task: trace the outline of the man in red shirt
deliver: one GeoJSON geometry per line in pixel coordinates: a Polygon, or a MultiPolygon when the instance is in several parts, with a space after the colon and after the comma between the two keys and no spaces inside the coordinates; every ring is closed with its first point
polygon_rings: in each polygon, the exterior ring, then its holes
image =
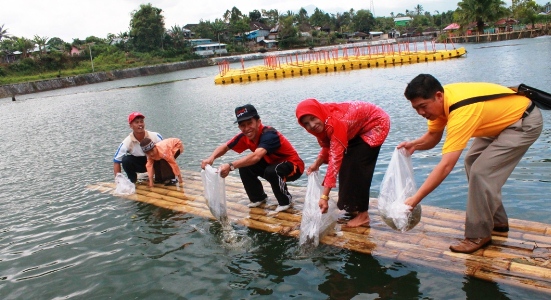
{"type": "Polygon", "coordinates": [[[264,178],[271,184],[272,190],[278,202],[277,212],[287,210],[292,204],[292,196],[288,191],[286,182],[298,180],[304,171],[304,163],[294,148],[286,138],[274,128],[263,125],[255,107],[250,104],[235,108],[236,122],[241,132],[225,143],[217,147],[210,156],[202,161],[201,167],[204,169],[207,164],[212,165],[215,159],[222,156],[230,149],[240,154],[247,149],[252,152],[234,161],[220,165],[219,170],[221,177],[225,178],[231,171],[238,169],[246,192],[250,200],[249,207],[256,207],[266,202],[267,196],[258,177],[264,178]]]}

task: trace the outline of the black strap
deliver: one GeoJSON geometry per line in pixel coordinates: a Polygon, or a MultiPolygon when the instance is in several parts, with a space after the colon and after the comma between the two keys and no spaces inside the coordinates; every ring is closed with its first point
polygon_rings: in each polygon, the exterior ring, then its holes
{"type": "Polygon", "coordinates": [[[459,101],[455,103],[449,107],[449,113],[450,113],[454,110],[467,105],[473,104],[479,102],[501,98],[508,96],[515,95],[515,93],[501,93],[499,94],[495,94],[480,96],[469,98],[459,101]]]}

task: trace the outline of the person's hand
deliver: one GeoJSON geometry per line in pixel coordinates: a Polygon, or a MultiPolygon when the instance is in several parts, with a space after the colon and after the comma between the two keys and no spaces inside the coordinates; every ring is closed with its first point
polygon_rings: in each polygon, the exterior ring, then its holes
{"type": "Polygon", "coordinates": [[[312,171],[313,172],[319,170],[319,165],[318,165],[315,163],[314,163],[310,165],[307,170],[307,175],[310,175],[312,171]]]}
{"type": "Polygon", "coordinates": [[[231,170],[229,164],[225,163],[226,164],[222,164],[218,169],[218,171],[221,177],[224,178],[228,176],[231,170]]]}
{"type": "Polygon", "coordinates": [[[415,150],[415,146],[412,142],[406,141],[405,141],[398,144],[397,149],[404,148],[409,155],[411,155],[413,154],[415,150]]]}
{"type": "Polygon", "coordinates": [[[319,202],[319,207],[322,214],[325,214],[328,210],[328,200],[322,199],[320,197],[319,202]]]}
{"type": "Polygon", "coordinates": [[[211,165],[211,167],[214,161],[214,159],[208,158],[207,159],[203,159],[201,162],[201,168],[204,169],[205,169],[206,165],[211,165]]]}
{"type": "Polygon", "coordinates": [[[415,200],[411,197],[410,197],[405,200],[404,204],[408,205],[411,209],[409,210],[413,210],[416,206],[417,204],[415,200]]]}

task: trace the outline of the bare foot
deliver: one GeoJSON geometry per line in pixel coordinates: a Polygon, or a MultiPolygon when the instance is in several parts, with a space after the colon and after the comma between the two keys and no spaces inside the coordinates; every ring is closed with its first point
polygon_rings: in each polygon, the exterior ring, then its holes
{"type": "Polygon", "coordinates": [[[347,223],[343,225],[343,227],[352,228],[359,227],[363,225],[369,225],[370,221],[369,215],[368,215],[367,211],[365,212],[358,213],[358,215],[347,223]]]}

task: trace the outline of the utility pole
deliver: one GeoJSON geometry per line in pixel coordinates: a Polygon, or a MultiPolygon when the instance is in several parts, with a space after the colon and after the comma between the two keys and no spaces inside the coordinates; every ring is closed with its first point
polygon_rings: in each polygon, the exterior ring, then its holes
{"type": "Polygon", "coordinates": [[[374,18],[375,16],[374,7],[373,0],[370,0],[370,9],[371,13],[373,16],[374,18]]]}
{"type": "Polygon", "coordinates": [[[93,72],[95,72],[94,70],[94,66],[91,52],[91,48],[90,44],[88,44],[89,48],[89,52],[91,63],[92,68],[93,72]]]}

